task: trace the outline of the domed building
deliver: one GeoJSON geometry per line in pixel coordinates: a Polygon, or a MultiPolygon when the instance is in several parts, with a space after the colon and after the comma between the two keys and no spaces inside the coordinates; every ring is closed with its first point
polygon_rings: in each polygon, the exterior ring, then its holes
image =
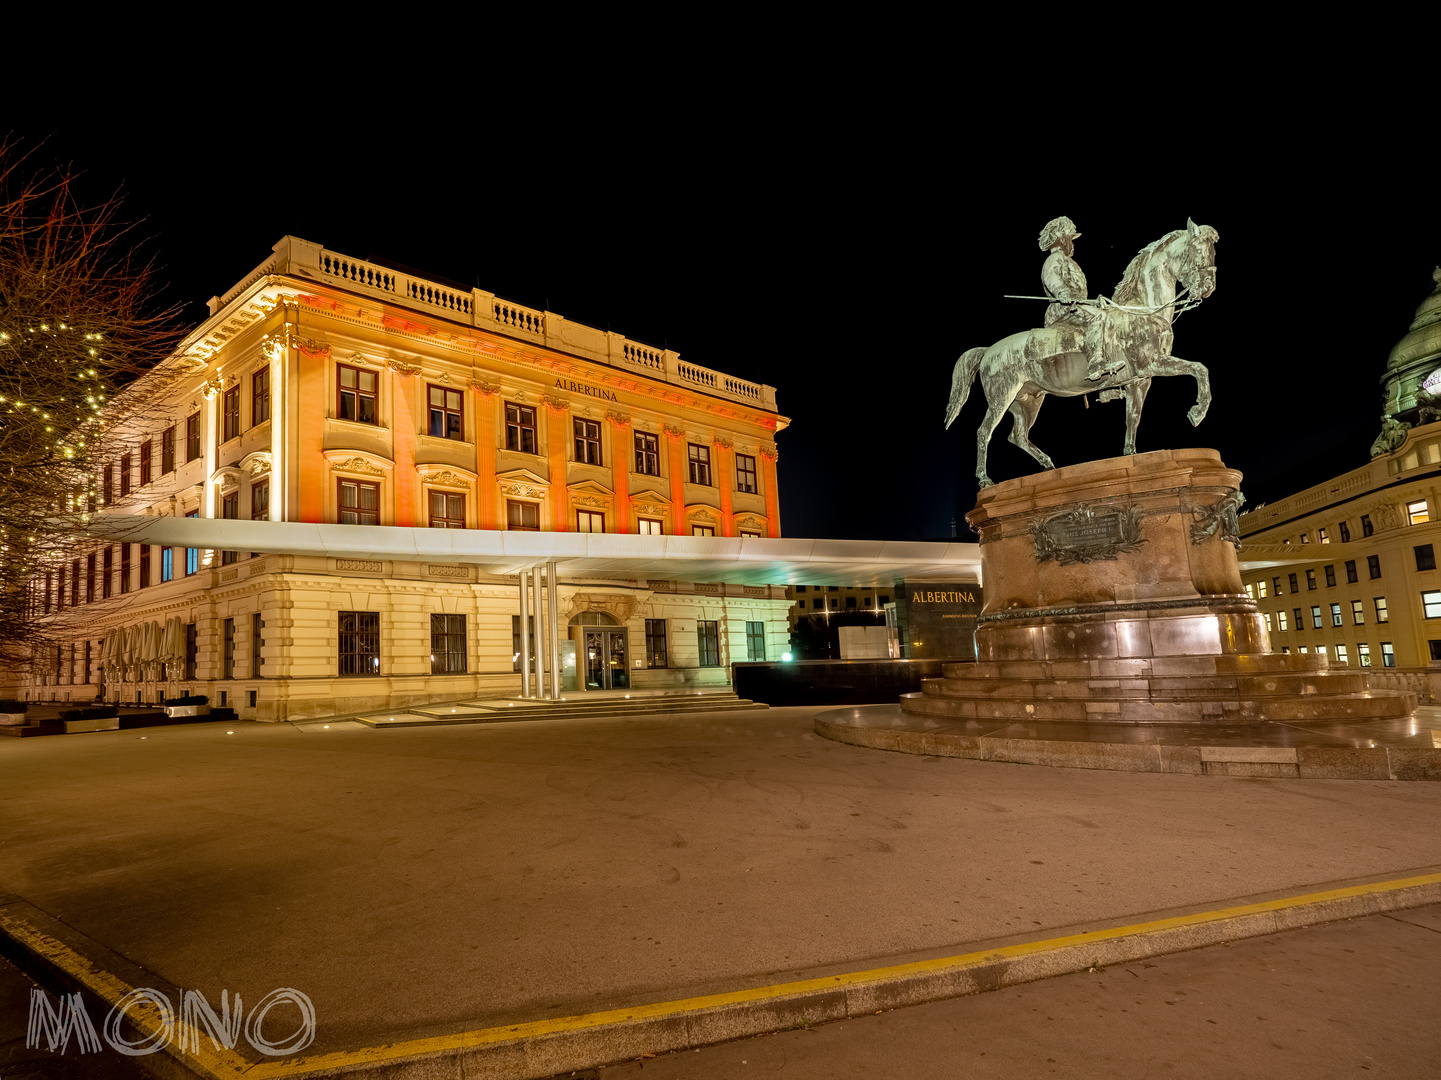
{"type": "Polygon", "coordinates": [[[1437,286],[1418,308],[1408,332],[1391,350],[1383,380],[1385,409],[1387,415],[1403,423],[1426,423],[1441,417],[1441,266],[1432,273],[1437,286]]]}
{"type": "Polygon", "coordinates": [[[1392,348],[1383,378],[1382,430],[1371,447],[1371,461],[1362,467],[1241,515],[1243,582],[1267,620],[1274,652],[1322,652],[1332,663],[1373,668],[1372,688],[1413,689],[1425,705],[1441,699],[1441,575],[1436,558],[1441,546],[1441,268],[1437,268],[1434,289],[1419,306],[1407,334],[1392,348]]]}

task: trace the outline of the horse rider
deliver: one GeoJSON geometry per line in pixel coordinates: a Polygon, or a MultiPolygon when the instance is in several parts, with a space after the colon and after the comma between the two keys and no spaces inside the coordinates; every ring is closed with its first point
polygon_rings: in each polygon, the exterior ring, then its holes
{"type": "Polygon", "coordinates": [[[1087,302],[1088,290],[1085,275],[1074,260],[1074,242],[1081,235],[1068,217],[1061,216],[1047,223],[1039,236],[1039,248],[1050,253],[1042,267],[1042,282],[1047,296],[1054,299],[1045,312],[1044,327],[1062,324],[1075,327],[1083,332],[1082,351],[1087,360],[1087,381],[1100,381],[1124,367],[1125,359],[1119,353],[1110,316],[1102,305],[1087,302]]]}

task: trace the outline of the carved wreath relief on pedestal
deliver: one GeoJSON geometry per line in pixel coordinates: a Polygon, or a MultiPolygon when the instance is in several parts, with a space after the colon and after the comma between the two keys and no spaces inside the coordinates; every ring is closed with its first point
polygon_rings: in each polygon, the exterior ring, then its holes
{"type": "Polygon", "coordinates": [[[1141,511],[1135,507],[1094,507],[1081,502],[1068,510],[1039,519],[1030,526],[1038,562],[1055,561],[1061,566],[1098,561],[1115,561],[1120,554],[1134,551],[1147,541],[1140,536],[1141,511]]]}

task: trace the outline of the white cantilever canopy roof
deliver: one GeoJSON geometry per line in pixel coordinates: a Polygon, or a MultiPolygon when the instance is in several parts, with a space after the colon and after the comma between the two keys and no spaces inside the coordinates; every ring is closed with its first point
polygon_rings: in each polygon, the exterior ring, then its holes
{"type": "Polygon", "coordinates": [[[93,518],[86,531],[99,541],[359,559],[457,563],[478,566],[485,574],[510,575],[554,558],[566,577],[605,577],[785,585],[891,586],[898,580],[981,581],[980,547],[973,543],[750,538],[409,528],[107,514],[93,518]]]}

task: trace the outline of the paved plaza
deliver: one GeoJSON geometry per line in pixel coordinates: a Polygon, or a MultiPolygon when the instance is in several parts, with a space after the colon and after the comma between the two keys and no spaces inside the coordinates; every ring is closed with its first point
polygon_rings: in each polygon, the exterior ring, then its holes
{"type": "Polygon", "coordinates": [[[215,1002],[224,988],[253,1002],[277,987],[295,987],[315,1002],[318,1032],[312,1055],[695,997],[928,959],[1174,913],[1435,871],[1441,864],[1441,784],[1118,773],[912,756],[832,743],[813,733],[815,709],[788,708],[624,719],[583,719],[381,730],[356,725],[206,724],[0,742],[0,891],[171,986],[199,989],[215,1002]]]}

